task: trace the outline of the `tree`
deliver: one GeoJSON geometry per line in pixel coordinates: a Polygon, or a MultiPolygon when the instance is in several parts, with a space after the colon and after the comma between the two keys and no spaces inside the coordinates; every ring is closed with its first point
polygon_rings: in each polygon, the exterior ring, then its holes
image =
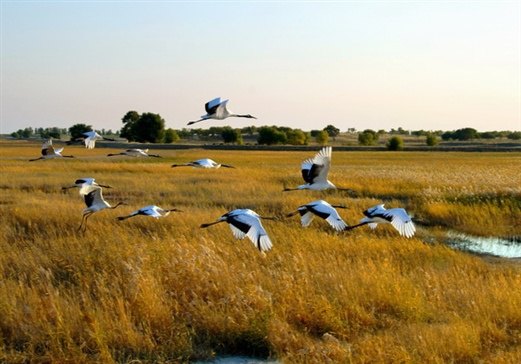
{"type": "Polygon", "coordinates": [[[459,129],[454,132],[455,136],[456,139],[461,140],[468,140],[475,139],[479,138],[479,134],[476,129],[470,128],[462,128],[464,129],[459,129]]]}
{"type": "Polygon", "coordinates": [[[75,124],[68,129],[68,131],[71,137],[71,139],[79,138],[83,137],[83,133],[88,132],[93,130],[92,126],[80,123],[76,124],[75,124]]]}
{"type": "Polygon", "coordinates": [[[359,144],[368,146],[369,145],[373,145],[377,144],[378,139],[378,135],[375,131],[370,129],[366,129],[361,133],[359,133],[358,138],[359,144]]]}
{"type": "Polygon", "coordinates": [[[17,131],[10,134],[12,138],[30,138],[33,134],[33,129],[30,127],[25,127],[27,128],[17,130],[17,131]]]}
{"type": "Polygon", "coordinates": [[[122,121],[124,125],[120,132],[120,136],[129,140],[129,141],[133,141],[137,140],[137,136],[135,135],[135,131],[136,125],[140,118],[140,114],[135,111],[128,111],[122,119],[122,121]]]}
{"type": "Polygon", "coordinates": [[[404,144],[403,140],[401,137],[397,136],[392,136],[388,141],[386,145],[388,150],[395,151],[403,150],[404,144]]]}
{"type": "Polygon", "coordinates": [[[165,122],[159,114],[149,113],[143,113],[140,117],[135,123],[134,127],[132,127],[132,131],[134,135],[136,141],[141,142],[159,143],[159,142],[163,141],[165,132],[164,127],[165,122]]]}
{"type": "Polygon", "coordinates": [[[145,142],[158,143],[163,141],[165,136],[165,130],[164,126],[165,122],[159,114],[149,113],[144,113],[141,115],[135,111],[128,111],[122,119],[124,125],[120,132],[120,136],[126,138],[130,141],[145,142]]]}
{"type": "Polygon", "coordinates": [[[516,132],[512,132],[507,135],[507,138],[513,140],[520,140],[521,138],[521,132],[519,131],[514,131],[516,132]]]}
{"type": "Polygon", "coordinates": [[[428,133],[426,136],[426,144],[429,146],[434,146],[438,144],[439,142],[439,140],[435,133],[428,133]]]}
{"type": "Polygon", "coordinates": [[[309,141],[309,134],[304,132],[300,129],[293,129],[286,132],[287,139],[287,143],[293,145],[307,145],[309,141]]]}
{"type": "Polygon", "coordinates": [[[323,130],[319,132],[315,138],[316,142],[321,145],[324,145],[328,143],[328,140],[329,136],[327,132],[328,131],[323,130]]]}
{"type": "Polygon", "coordinates": [[[169,128],[165,130],[164,138],[164,142],[167,143],[172,143],[178,141],[180,138],[176,131],[174,129],[170,128],[169,128]]]}
{"type": "Polygon", "coordinates": [[[330,138],[331,137],[332,137],[334,141],[337,135],[338,136],[341,130],[332,125],[327,125],[323,130],[327,132],[330,138]]]}
{"type": "Polygon", "coordinates": [[[234,129],[228,126],[222,128],[221,135],[223,139],[224,143],[233,143],[242,144],[243,141],[242,136],[240,129],[234,129]]]}
{"type": "Polygon", "coordinates": [[[46,128],[44,129],[40,128],[40,136],[45,139],[51,138],[60,139],[61,137],[61,131],[60,129],[56,127],[51,127],[53,128],[46,128]]]}
{"type": "Polygon", "coordinates": [[[287,142],[287,137],[285,133],[279,130],[275,127],[265,126],[258,128],[258,143],[261,144],[273,145],[274,144],[283,144],[287,142]]]}

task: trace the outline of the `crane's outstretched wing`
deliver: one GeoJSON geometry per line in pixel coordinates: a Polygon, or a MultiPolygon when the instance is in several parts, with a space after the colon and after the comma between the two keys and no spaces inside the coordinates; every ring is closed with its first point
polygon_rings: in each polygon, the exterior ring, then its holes
{"type": "Polygon", "coordinates": [[[331,162],[332,148],[329,146],[324,148],[312,158],[306,160],[302,163],[301,168],[302,176],[305,182],[310,183],[318,182],[322,182],[326,183],[328,174],[330,167],[331,162]]]}
{"type": "Polygon", "coordinates": [[[227,103],[230,100],[224,100],[218,105],[215,111],[215,117],[218,119],[223,119],[229,116],[229,112],[226,107],[227,103]]]}
{"type": "Polygon", "coordinates": [[[221,103],[221,101],[220,97],[219,97],[210,101],[205,104],[205,109],[207,113],[207,115],[211,115],[214,114],[221,103]]]}
{"type": "MultiPolygon", "coordinates": [[[[305,206],[308,211],[326,220],[335,230],[340,231],[346,229],[347,225],[342,219],[339,215],[335,208],[325,201],[321,200],[310,203],[305,206]]],[[[302,221],[303,225],[304,227],[304,221],[302,221]]],[[[301,217],[304,219],[304,216],[301,217]]]]}
{"type": "Polygon", "coordinates": [[[272,243],[261,223],[259,218],[249,213],[241,213],[239,214],[235,214],[228,216],[227,221],[235,237],[239,239],[242,239],[247,236],[260,251],[266,251],[272,249],[272,243]]]}
{"type": "Polygon", "coordinates": [[[416,230],[414,225],[410,217],[407,213],[403,208],[395,208],[386,211],[385,214],[387,217],[391,219],[390,224],[403,236],[409,238],[413,236],[416,230]]]}
{"type": "Polygon", "coordinates": [[[52,139],[49,139],[42,144],[41,154],[44,156],[55,154],[55,151],[52,144],[52,139]]]}
{"type": "MultiPolygon", "coordinates": [[[[88,186],[88,188],[86,187],[83,194],[85,203],[86,203],[87,207],[90,207],[94,205],[104,205],[110,207],[110,206],[104,199],[102,193],[102,188],[98,186],[88,186]]],[[[79,190],[81,194],[83,188],[79,190]]]]}

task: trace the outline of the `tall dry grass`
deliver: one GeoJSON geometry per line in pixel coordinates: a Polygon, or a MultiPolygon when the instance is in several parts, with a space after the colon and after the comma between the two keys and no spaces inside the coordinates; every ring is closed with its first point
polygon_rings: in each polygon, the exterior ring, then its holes
{"type": "Polygon", "coordinates": [[[382,226],[373,231],[364,228],[344,233],[335,233],[319,218],[304,230],[297,219],[263,222],[275,246],[263,257],[249,241],[236,241],[225,224],[200,230],[199,223],[212,221],[230,209],[247,206],[264,215],[281,215],[319,197],[333,203],[348,205],[340,213],[350,225],[357,222],[364,209],[384,199],[390,208],[402,206],[427,225],[485,235],[520,236],[520,154],[456,153],[334,153],[330,179],[338,186],[356,190],[356,199],[341,191],[281,193],[283,185],[300,185],[299,165],[310,153],[292,152],[160,151],[165,159],[107,158],[108,149],[65,148],[78,159],[26,162],[39,154],[39,145],[0,144],[1,171],[0,312],[0,362],[185,362],[223,352],[275,357],[287,363],[347,362],[358,363],[418,362],[521,363],[521,265],[503,260],[490,260],[449,249],[426,228],[419,226],[416,238],[403,239],[391,228],[382,226]],[[86,235],[76,232],[84,205],[76,190],[63,193],[60,189],[80,177],[92,177],[115,188],[103,190],[108,202],[125,201],[129,205],[92,215],[86,235]],[[137,217],[120,223],[114,218],[150,203],[184,210],[160,220],[137,217]],[[171,164],[207,157],[237,166],[234,170],[171,169],[171,164]]]}

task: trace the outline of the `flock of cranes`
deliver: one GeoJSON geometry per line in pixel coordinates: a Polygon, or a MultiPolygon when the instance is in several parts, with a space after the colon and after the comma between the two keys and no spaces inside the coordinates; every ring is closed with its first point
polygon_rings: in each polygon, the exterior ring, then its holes
{"type": "MultiPolygon", "coordinates": [[[[315,216],[322,218],[336,231],[348,231],[367,224],[373,230],[379,223],[387,223],[392,225],[400,235],[409,238],[415,234],[415,226],[407,212],[402,208],[385,209],[383,203],[369,208],[363,212],[364,216],[357,225],[348,225],[340,216],[336,208],[347,208],[342,205],[332,205],[323,200],[317,200],[300,206],[294,211],[285,216],[290,217],[300,214],[301,223],[302,227],[308,227],[311,223],[315,216]]],[[[260,219],[278,219],[273,217],[261,216],[249,209],[235,209],[224,214],[215,221],[199,225],[202,229],[223,222],[228,223],[235,238],[240,239],[248,237],[255,246],[262,252],[270,250],[273,245],[260,219]]],[[[305,159],[301,164],[301,174],[305,183],[294,188],[284,188],[283,191],[307,190],[321,191],[329,189],[343,190],[328,180],[328,176],[331,165],[332,146],[323,147],[313,158],[305,159]]],[[[77,187],[86,204],[82,214],[82,219],[78,230],[85,232],[87,227],[87,221],[94,213],[107,209],[114,209],[127,203],[120,201],[113,205],[109,204],[103,197],[102,188],[113,188],[107,185],[98,184],[95,179],[90,177],[76,180],[74,185],[61,188],[65,190],[77,187]]],[[[217,98],[205,104],[207,113],[198,120],[189,122],[188,125],[209,119],[224,119],[228,117],[237,117],[256,118],[250,115],[240,115],[229,112],[226,107],[228,100],[217,98]]],[[[175,208],[165,209],[155,205],[149,205],[117,218],[119,222],[136,216],[147,216],[155,218],[162,218],[167,216],[172,212],[183,212],[175,208]]],[[[230,165],[218,163],[210,159],[206,158],[182,164],[173,164],[172,167],[189,166],[197,168],[215,169],[221,167],[236,168],[230,165]]],[[[54,150],[51,139],[43,143],[40,157],[29,161],[62,157],[71,158],[75,157],[61,154],[63,148],[54,150]]],[[[151,157],[162,158],[158,155],[148,154],[148,149],[128,149],[120,153],[107,155],[112,156],[121,155],[137,157],[151,157]]],[[[88,149],[94,148],[96,140],[107,139],[95,132],[87,132],[82,139],[88,149]]]]}

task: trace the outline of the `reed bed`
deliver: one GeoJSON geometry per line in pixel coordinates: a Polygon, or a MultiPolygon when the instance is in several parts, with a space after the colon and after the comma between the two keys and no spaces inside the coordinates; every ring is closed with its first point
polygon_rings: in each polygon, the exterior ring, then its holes
{"type": "Polygon", "coordinates": [[[165,158],[105,157],[111,149],[86,150],[77,146],[65,147],[66,154],[76,155],[76,159],[26,162],[39,154],[39,144],[0,143],[1,236],[0,273],[0,361],[12,363],[39,362],[174,363],[209,358],[221,354],[242,354],[276,358],[285,363],[337,362],[342,363],[481,363],[521,363],[521,265],[511,261],[489,259],[453,250],[441,242],[441,232],[448,228],[478,235],[521,236],[521,155],[517,153],[446,153],[334,152],[330,179],[337,185],[354,191],[282,192],[283,187],[301,185],[299,166],[310,152],[245,152],[190,150],[157,152],[165,158]],[[281,216],[316,198],[348,207],[339,211],[349,225],[357,223],[364,209],[382,201],[389,207],[405,207],[419,223],[415,238],[403,239],[390,226],[336,233],[318,217],[308,228],[301,228],[298,217],[263,223],[275,247],[263,255],[247,240],[236,241],[225,223],[201,230],[199,224],[212,221],[231,209],[248,206],[263,215],[281,216]],[[127,205],[93,214],[85,234],[77,232],[84,204],[76,190],[60,191],[79,177],[95,177],[98,182],[114,187],[103,191],[108,202],[126,201],[127,205]],[[159,220],[140,217],[118,222],[115,218],[151,203],[184,210],[159,220]],[[234,169],[200,170],[187,167],[173,168],[169,165],[205,157],[238,167],[234,169]]]}

